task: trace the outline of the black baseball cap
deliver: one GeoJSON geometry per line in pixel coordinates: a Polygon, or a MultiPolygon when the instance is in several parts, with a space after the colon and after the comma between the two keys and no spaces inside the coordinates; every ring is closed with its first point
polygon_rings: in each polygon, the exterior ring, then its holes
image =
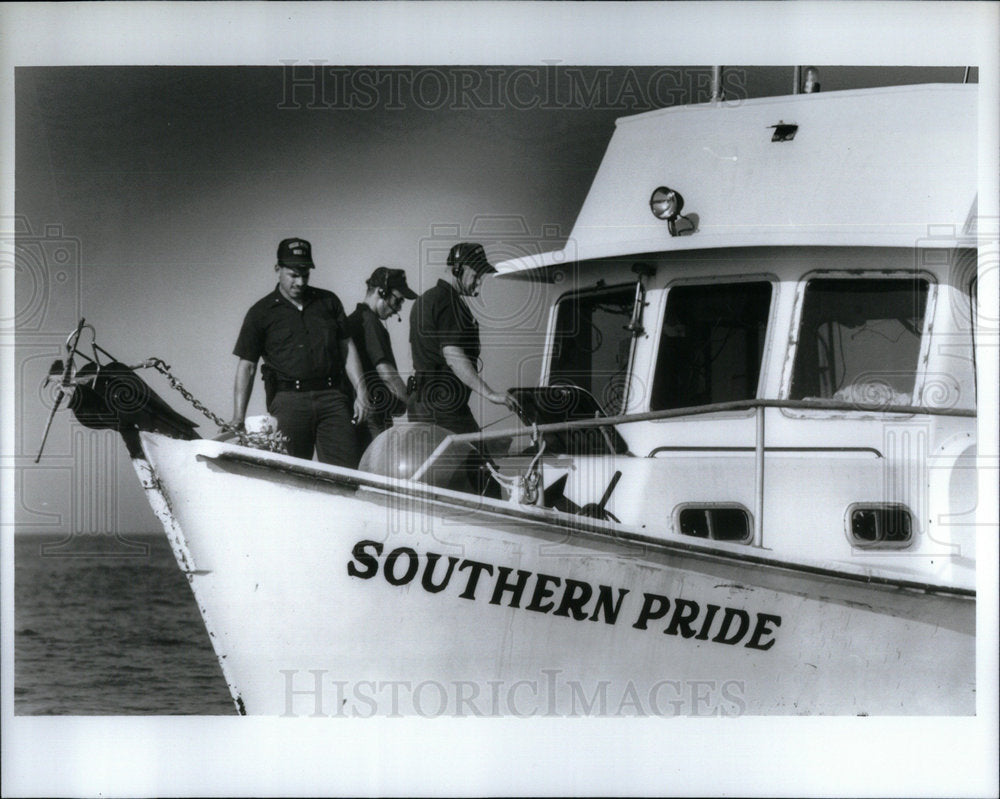
{"type": "Polygon", "coordinates": [[[495,273],[496,269],[488,260],[481,244],[469,242],[464,242],[454,245],[451,249],[448,256],[447,264],[454,272],[464,266],[468,266],[481,275],[495,273]]]}
{"type": "Polygon", "coordinates": [[[281,241],[277,251],[277,261],[280,266],[290,268],[315,268],[311,255],[311,246],[309,242],[300,238],[289,238],[281,241]]]}
{"type": "Polygon", "coordinates": [[[396,290],[405,298],[411,300],[417,299],[417,295],[407,284],[404,270],[380,266],[374,270],[371,276],[366,282],[369,287],[383,288],[388,291],[396,290]]]}

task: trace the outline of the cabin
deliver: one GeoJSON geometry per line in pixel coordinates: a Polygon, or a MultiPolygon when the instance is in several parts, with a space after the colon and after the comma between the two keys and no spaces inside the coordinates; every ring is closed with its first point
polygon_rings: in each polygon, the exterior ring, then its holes
{"type": "Polygon", "coordinates": [[[789,96],[669,108],[621,119],[568,240],[561,250],[498,264],[501,279],[545,282],[552,294],[540,387],[513,390],[528,424],[581,419],[563,431],[523,427],[497,465],[510,484],[535,471],[542,486],[528,501],[543,507],[602,518],[657,540],[692,541],[724,551],[897,580],[972,589],[975,583],[974,512],[976,505],[976,85],[924,85],[789,96]]]}

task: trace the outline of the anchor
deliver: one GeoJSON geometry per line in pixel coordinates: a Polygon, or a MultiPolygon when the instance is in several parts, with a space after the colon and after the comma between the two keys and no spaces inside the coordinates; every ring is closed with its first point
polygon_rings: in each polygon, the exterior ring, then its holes
{"type": "Polygon", "coordinates": [[[138,451],[138,431],[158,432],[173,437],[187,440],[201,438],[195,431],[197,425],[175,411],[136,373],[134,368],[118,361],[96,342],[96,329],[82,318],[66,341],[67,358],[54,361],[43,383],[43,388],[59,374],[59,388],[46,424],[36,463],[40,461],[55,415],[68,397],[69,405],[79,423],[93,429],[113,429],[121,434],[131,454],[138,451]],[[80,339],[84,329],[91,332],[92,358],[79,350],[80,339]],[[77,356],[87,361],[79,370],[75,367],[77,356]]]}

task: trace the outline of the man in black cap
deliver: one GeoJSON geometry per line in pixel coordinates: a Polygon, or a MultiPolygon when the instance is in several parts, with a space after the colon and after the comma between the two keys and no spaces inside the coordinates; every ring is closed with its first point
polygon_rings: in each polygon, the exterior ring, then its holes
{"type": "Polygon", "coordinates": [[[407,400],[406,387],[399,374],[388,331],[383,323],[389,316],[398,315],[406,299],[414,300],[417,296],[407,285],[405,272],[401,269],[391,269],[380,265],[366,281],[367,291],[365,298],[347,318],[349,332],[359,355],[368,393],[368,414],[364,425],[357,425],[360,451],[364,451],[374,438],[392,425],[392,417],[405,413],[407,400]]]}
{"type": "Polygon", "coordinates": [[[259,358],[263,358],[267,411],[277,419],[279,429],[288,439],[288,453],[309,460],[315,448],[319,461],[353,469],[360,458],[354,425],[363,421],[368,407],[360,359],[349,334],[343,306],[334,293],[309,286],[310,270],[314,268],[309,241],[294,237],[280,242],[275,267],[279,279],[275,290],[254,304],[246,314],[234,351],[239,360],[234,385],[234,412],[231,424],[242,429],[259,358]],[[354,388],[353,418],[348,377],[354,388]]]}
{"type": "MultiPolygon", "coordinates": [[[[455,433],[479,432],[480,428],[468,406],[473,390],[496,405],[509,405],[507,395],[493,390],[479,374],[480,339],[478,325],[464,298],[477,296],[483,277],[497,271],[489,262],[481,244],[465,242],[452,246],[447,261],[451,274],[451,282],[441,280],[417,299],[410,315],[410,339],[415,373],[408,405],[408,419],[415,422],[429,422],[455,433]]],[[[481,472],[476,487],[483,492],[487,484],[481,472]]]]}

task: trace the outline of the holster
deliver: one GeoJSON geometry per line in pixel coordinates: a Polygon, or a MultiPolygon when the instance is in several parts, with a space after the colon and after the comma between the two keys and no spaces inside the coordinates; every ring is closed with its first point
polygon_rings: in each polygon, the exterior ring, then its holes
{"type": "Polygon", "coordinates": [[[449,370],[416,372],[409,380],[409,400],[432,406],[435,413],[455,413],[466,407],[470,393],[468,388],[449,370]]]}
{"type": "Polygon", "coordinates": [[[277,374],[266,363],[261,366],[261,374],[265,392],[265,405],[269,413],[274,398],[277,392],[277,374]]]}

